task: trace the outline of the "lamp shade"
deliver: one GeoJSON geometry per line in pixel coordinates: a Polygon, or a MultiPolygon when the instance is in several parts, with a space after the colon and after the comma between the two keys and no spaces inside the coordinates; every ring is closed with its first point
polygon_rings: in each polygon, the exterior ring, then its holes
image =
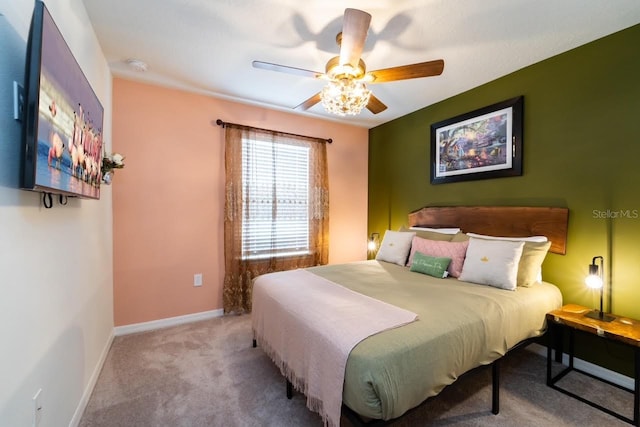
{"type": "Polygon", "coordinates": [[[603,310],[603,304],[604,282],[603,278],[604,260],[602,256],[597,256],[592,259],[592,262],[589,266],[589,273],[585,280],[586,285],[593,290],[599,289],[600,297],[600,308],[589,312],[584,316],[602,321],[608,322],[614,319],[615,317],[605,314],[603,310]]]}
{"type": "Polygon", "coordinates": [[[597,264],[593,263],[589,265],[589,274],[585,279],[585,283],[589,288],[596,289],[601,289],[603,286],[603,280],[599,273],[599,269],[597,264]]]}

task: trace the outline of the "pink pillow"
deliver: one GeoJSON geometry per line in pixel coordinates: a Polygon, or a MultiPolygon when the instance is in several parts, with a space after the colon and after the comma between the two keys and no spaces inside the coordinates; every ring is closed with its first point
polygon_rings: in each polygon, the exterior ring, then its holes
{"type": "Polygon", "coordinates": [[[414,236],[412,242],[409,260],[407,266],[411,265],[415,252],[420,252],[428,256],[452,258],[447,270],[450,276],[457,278],[461,273],[469,241],[457,242],[451,242],[430,240],[414,236]]]}

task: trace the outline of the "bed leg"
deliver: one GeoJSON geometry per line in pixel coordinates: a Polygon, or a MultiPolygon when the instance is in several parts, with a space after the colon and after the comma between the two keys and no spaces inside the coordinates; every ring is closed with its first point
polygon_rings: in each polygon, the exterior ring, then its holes
{"type": "Polygon", "coordinates": [[[500,386],[499,382],[500,370],[500,359],[496,359],[492,364],[492,413],[496,416],[499,412],[499,391],[500,386]]]}
{"type": "Polygon", "coordinates": [[[288,400],[292,399],[293,393],[292,383],[287,379],[286,382],[286,394],[288,400]]]}
{"type": "Polygon", "coordinates": [[[252,347],[255,348],[257,347],[257,344],[256,339],[253,339],[252,343],[252,347]]]}

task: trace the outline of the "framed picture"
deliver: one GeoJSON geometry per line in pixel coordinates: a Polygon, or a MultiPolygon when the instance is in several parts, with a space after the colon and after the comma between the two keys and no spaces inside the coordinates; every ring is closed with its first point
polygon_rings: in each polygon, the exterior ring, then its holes
{"type": "Polygon", "coordinates": [[[436,123],[431,125],[431,183],[436,184],[522,175],[523,100],[520,96],[436,123]]]}

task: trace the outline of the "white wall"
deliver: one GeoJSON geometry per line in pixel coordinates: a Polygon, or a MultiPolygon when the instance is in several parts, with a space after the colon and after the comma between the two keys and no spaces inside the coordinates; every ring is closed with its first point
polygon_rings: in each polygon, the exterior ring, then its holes
{"type": "MultiPolygon", "coordinates": [[[[33,396],[41,387],[43,407],[40,427],[73,425],[77,423],[113,334],[112,214],[111,189],[103,187],[100,201],[71,199],[65,207],[55,201],[52,210],[42,207],[40,194],[20,190],[20,124],[12,119],[12,81],[23,83],[27,33],[33,7],[33,0],[0,0],[0,368],[0,426],[32,426],[33,396]]],[[[45,0],[48,8],[105,109],[105,139],[110,146],[111,130],[111,76],[81,0],[45,0]]]]}

